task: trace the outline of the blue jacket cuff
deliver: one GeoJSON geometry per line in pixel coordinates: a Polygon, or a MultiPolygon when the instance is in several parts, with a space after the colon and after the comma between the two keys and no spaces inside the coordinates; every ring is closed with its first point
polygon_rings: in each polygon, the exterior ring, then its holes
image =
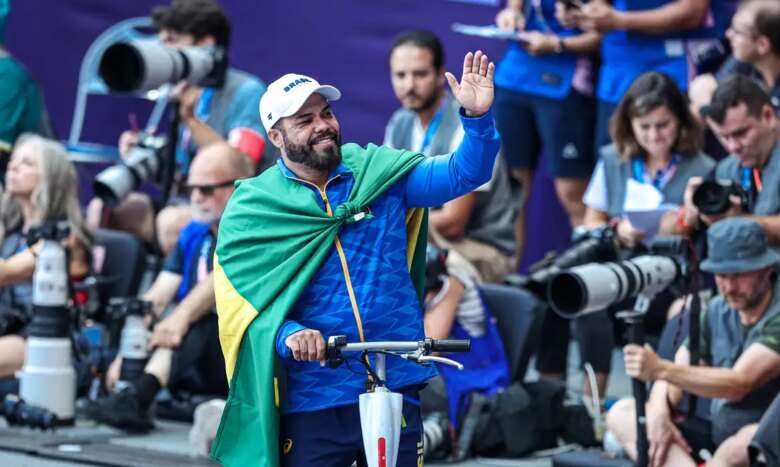
{"type": "Polygon", "coordinates": [[[290,349],[286,346],[285,341],[289,336],[306,328],[298,322],[290,320],[286,320],[282,325],[277,332],[276,347],[276,352],[281,359],[290,359],[292,356],[290,349]]]}
{"type": "Polygon", "coordinates": [[[462,107],[461,106],[460,113],[461,121],[465,132],[477,136],[492,137],[495,131],[494,119],[491,107],[484,115],[477,117],[470,117],[466,116],[462,107]]]}

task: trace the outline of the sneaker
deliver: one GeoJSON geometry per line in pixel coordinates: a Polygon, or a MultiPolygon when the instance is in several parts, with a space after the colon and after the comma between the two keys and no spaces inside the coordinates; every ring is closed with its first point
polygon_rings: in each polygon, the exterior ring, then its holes
{"type": "Polygon", "coordinates": [[[142,409],[138,401],[135,389],[132,385],[118,392],[114,393],[104,398],[89,402],[86,407],[86,415],[97,422],[133,433],[144,433],[150,431],[154,426],[149,410],[142,409]]]}

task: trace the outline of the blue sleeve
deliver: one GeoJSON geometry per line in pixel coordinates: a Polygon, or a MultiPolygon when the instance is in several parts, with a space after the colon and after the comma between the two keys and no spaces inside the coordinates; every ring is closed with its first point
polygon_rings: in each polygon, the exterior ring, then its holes
{"type": "Polygon", "coordinates": [[[282,360],[288,360],[292,359],[292,354],[289,348],[285,344],[286,339],[291,335],[306,328],[298,322],[291,320],[285,320],[277,332],[275,348],[278,355],[282,360]]]}
{"type": "Polygon", "coordinates": [[[261,97],[265,93],[266,88],[262,83],[256,80],[248,80],[239,87],[232,96],[232,100],[226,120],[225,129],[227,135],[232,129],[241,127],[248,128],[256,131],[266,138],[266,134],[261,124],[258,114],[259,104],[261,97]]]}
{"type": "Polygon", "coordinates": [[[465,117],[461,108],[461,120],[464,130],[464,137],[458,149],[452,154],[429,157],[420,162],[410,173],[406,181],[406,202],[408,207],[431,207],[438,206],[469,192],[488,182],[491,178],[495,161],[500,145],[500,137],[494,125],[492,111],[478,118],[465,117]]]}
{"type": "Polygon", "coordinates": [[[225,138],[229,135],[230,131],[236,128],[248,128],[260,134],[266,142],[260,166],[264,168],[273,163],[277,159],[278,155],[276,147],[270,142],[266,132],[260,120],[258,113],[260,99],[266,90],[265,84],[258,80],[249,80],[243,84],[234,94],[225,125],[225,138]]]}
{"type": "Polygon", "coordinates": [[[166,258],[162,269],[166,271],[180,275],[184,274],[183,273],[184,252],[183,254],[181,243],[177,241],[176,245],[166,258]]]}

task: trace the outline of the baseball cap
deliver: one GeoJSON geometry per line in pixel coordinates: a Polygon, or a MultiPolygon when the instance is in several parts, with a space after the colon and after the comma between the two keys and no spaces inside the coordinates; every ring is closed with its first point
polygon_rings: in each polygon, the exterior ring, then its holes
{"type": "Polygon", "coordinates": [[[298,111],[313,93],[319,93],[329,101],[335,101],[341,98],[341,92],[332,85],[322,85],[315,79],[305,75],[291,73],[285,75],[271,83],[262,97],[259,105],[260,117],[266,131],[270,130],[279,119],[293,115],[298,111]]]}

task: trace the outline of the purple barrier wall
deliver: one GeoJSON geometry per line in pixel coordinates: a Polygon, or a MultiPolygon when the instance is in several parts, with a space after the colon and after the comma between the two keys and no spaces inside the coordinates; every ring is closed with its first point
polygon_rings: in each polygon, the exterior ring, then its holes
{"type": "MultiPolygon", "coordinates": [[[[222,0],[233,23],[231,62],[233,66],[254,73],[269,82],[287,72],[310,74],[322,82],[332,83],[343,91],[345,97],[333,107],[340,119],[345,141],[381,142],[385,123],[398,104],[390,87],[387,50],[395,34],[407,29],[426,28],[438,34],[445,46],[448,67],[458,76],[462,58],[466,51],[481,48],[497,62],[504,46],[500,42],[463,36],[450,31],[451,23],[487,24],[493,21],[497,8],[444,0],[397,0],[382,2],[358,0],[268,0],[262,1],[222,0]]],[[[12,0],[7,35],[9,50],[25,63],[42,86],[55,129],[64,140],[69,132],[81,59],[92,41],[109,26],[130,17],[147,15],[151,7],[162,2],[149,0],[122,2],[115,0],[12,0]]],[[[114,145],[120,132],[128,126],[128,112],[136,112],[143,123],[149,105],[134,99],[99,96],[89,99],[82,140],[114,145]]],[[[530,237],[528,259],[538,258],[544,251],[564,245],[568,234],[565,219],[547,180],[534,187],[534,205],[529,211],[530,237]]]]}

